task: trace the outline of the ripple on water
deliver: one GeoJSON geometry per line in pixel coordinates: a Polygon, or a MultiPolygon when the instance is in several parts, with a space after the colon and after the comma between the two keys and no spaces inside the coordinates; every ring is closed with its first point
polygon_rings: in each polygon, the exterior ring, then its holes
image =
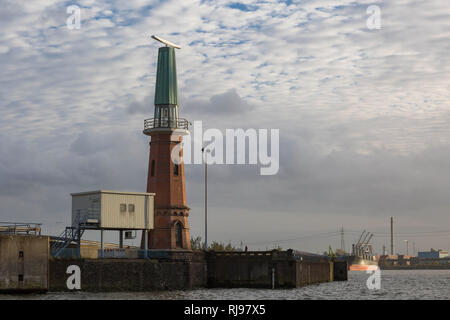
{"type": "Polygon", "coordinates": [[[296,300],[329,299],[337,300],[346,299],[369,299],[373,300],[390,299],[450,299],[450,270],[387,270],[381,272],[381,290],[369,290],[366,286],[366,282],[369,275],[364,272],[350,272],[348,282],[332,282],[292,289],[278,289],[274,290],[262,289],[247,289],[243,288],[231,289],[200,289],[184,291],[144,292],[119,292],[97,293],[80,292],[14,295],[0,295],[0,299],[70,299],[76,300],[97,299],[101,300],[105,299],[112,300],[118,299],[149,300],[162,299],[169,300],[176,299],[199,300],[214,300],[218,299],[233,300],[243,300],[247,299],[254,300],[264,299],[275,300],[296,300]]]}

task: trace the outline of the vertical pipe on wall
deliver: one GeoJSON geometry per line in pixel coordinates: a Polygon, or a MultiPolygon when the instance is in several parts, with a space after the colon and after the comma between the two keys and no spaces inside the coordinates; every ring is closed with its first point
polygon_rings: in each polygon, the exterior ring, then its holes
{"type": "Polygon", "coordinates": [[[101,231],[101,252],[100,257],[103,258],[104,256],[104,231],[103,229],[99,230],[101,231]]]}
{"type": "Polygon", "coordinates": [[[144,210],[145,212],[145,230],[143,230],[144,236],[144,258],[147,258],[148,256],[148,238],[149,220],[149,199],[148,194],[145,198],[144,210]]]}

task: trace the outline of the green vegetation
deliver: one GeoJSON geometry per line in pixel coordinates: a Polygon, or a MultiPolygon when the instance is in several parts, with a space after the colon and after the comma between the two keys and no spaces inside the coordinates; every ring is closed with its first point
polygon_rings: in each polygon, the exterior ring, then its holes
{"type": "MultiPolygon", "coordinates": [[[[230,241],[228,244],[222,242],[214,241],[213,241],[208,244],[208,250],[219,251],[244,251],[245,247],[242,241],[240,242],[240,246],[233,246],[230,241]]],[[[203,250],[204,248],[204,242],[200,236],[196,237],[191,237],[191,246],[192,250],[203,250]]],[[[270,249],[266,246],[266,251],[276,250],[279,251],[283,251],[283,249],[280,245],[276,244],[270,249]]]]}
{"type": "Polygon", "coordinates": [[[202,240],[201,237],[197,237],[195,238],[191,237],[191,246],[192,250],[202,250],[204,245],[204,243],[200,240],[202,240]]]}
{"type": "MultiPolygon", "coordinates": [[[[208,245],[208,250],[219,251],[242,251],[242,248],[238,247],[234,247],[231,243],[226,244],[221,242],[213,241],[208,245]]],[[[204,242],[203,242],[201,237],[197,237],[195,238],[191,237],[191,246],[192,250],[203,250],[204,248],[204,242]]]]}

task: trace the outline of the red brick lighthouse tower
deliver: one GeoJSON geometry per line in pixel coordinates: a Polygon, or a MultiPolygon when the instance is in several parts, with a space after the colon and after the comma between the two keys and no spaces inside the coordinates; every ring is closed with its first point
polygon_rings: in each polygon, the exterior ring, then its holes
{"type": "Polygon", "coordinates": [[[150,231],[148,239],[148,248],[153,249],[182,249],[191,250],[189,226],[188,224],[189,208],[186,203],[185,179],[183,163],[177,164],[171,158],[172,150],[177,146],[182,157],[181,141],[183,135],[189,134],[188,127],[188,121],[178,117],[178,96],[175,51],[179,47],[157,37],[153,38],[167,45],[159,48],[154,105],[154,118],[144,120],[144,134],[151,137],[147,187],[147,192],[155,193],[154,229],[150,231]]]}

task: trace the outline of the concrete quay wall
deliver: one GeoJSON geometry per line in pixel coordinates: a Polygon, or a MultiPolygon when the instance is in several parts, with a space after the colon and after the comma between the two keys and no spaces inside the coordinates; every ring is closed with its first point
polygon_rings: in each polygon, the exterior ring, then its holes
{"type": "MultiPolygon", "coordinates": [[[[207,286],[214,288],[227,287],[231,288],[236,287],[259,288],[294,288],[317,283],[332,281],[334,280],[334,263],[328,259],[322,256],[298,253],[292,250],[284,251],[274,251],[265,252],[210,252],[206,254],[207,266],[207,286]]],[[[338,277],[344,277],[339,272],[338,277]]]]}
{"type": "Polygon", "coordinates": [[[144,259],[143,252],[139,251],[136,258],[116,258],[92,259],[75,259],[69,256],[59,259],[51,258],[49,252],[49,238],[42,236],[0,236],[0,292],[31,291],[68,291],[74,288],[68,288],[68,278],[73,279],[74,275],[69,266],[78,266],[81,290],[99,292],[130,291],[179,290],[198,288],[234,288],[238,287],[257,288],[292,288],[335,280],[347,280],[347,264],[330,261],[327,257],[290,250],[284,251],[242,252],[212,252],[177,250],[150,250],[144,259]]]}
{"type": "Polygon", "coordinates": [[[185,256],[185,259],[173,260],[139,259],[92,259],[70,260],[50,260],[50,267],[49,290],[54,291],[68,291],[67,280],[71,274],[66,273],[68,266],[75,265],[80,268],[80,280],[81,290],[86,291],[100,292],[123,291],[140,291],[173,290],[191,289],[206,286],[206,265],[202,256],[191,254],[185,256]]]}
{"type": "Polygon", "coordinates": [[[70,275],[65,272],[70,265],[76,265],[80,267],[81,275],[81,290],[90,291],[133,291],[176,290],[189,289],[202,287],[213,288],[234,288],[238,287],[253,288],[293,288],[336,280],[346,280],[347,274],[347,266],[341,263],[333,262],[322,256],[300,256],[288,251],[275,252],[210,252],[206,253],[200,252],[183,253],[172,252],[164,259],[108,259],[50,260],[50,267],[49,290],[54,291],[68,290],[66,282],[70,275]]]}
{"type": "Polygon", "coordinates": [[[45,236],[19,235],[0,235],[0,292],[7,291],[46,291],[48,288],[49,266],[49,237],[45,236]]]}

